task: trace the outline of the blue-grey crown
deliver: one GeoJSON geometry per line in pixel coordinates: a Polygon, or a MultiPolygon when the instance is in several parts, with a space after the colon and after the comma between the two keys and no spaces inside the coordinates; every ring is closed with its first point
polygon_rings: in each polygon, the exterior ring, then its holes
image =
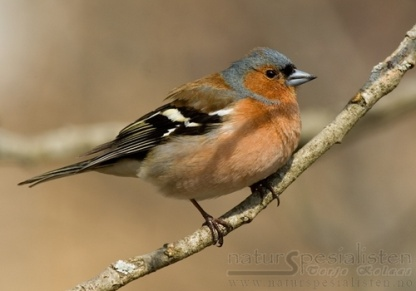
{"type": "Polygon", "coordinates": [[[241,86],[242,77],[250,70],[259,68],[265,65],[274,65],[280,70],[284,68],[288,65],[292,64],[291,60],[284,55],[272,49],[268,48],[256,48],[251,51],[248,55],[243,58],[239,60],[234,62],[231,66],[222,72],[224,78],[231,86],[235,88],[241,86]]]}
{"type": "Polygon", "coordinates": [[[241,59],[233,63],[226,71],[229,70],[243,74],[249,69],[255,68],[259,68],[267,64],[271,64],[275,66],[280,70],[287,66],[292,64],[291,60],[284,55],[272,49],[268,48],[256,48],[251,51],[248,55],[241,59]]]}

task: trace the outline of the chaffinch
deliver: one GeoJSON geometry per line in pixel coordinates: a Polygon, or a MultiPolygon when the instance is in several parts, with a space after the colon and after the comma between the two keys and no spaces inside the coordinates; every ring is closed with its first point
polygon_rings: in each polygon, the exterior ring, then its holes
{"type": "Polygon", "coordinates": [[[22,181],[19,185],[27,184],[31,186],[54,179],[76,174],[92,171],[121,176],[138,177],[157,185],[162,193],[169,197],[191,200],[203,216],[212,233],[214,244],[223,245],[223,235],[218,225],[228,226],[223,220],[215,219],[203,210],[196,201],[224,195],[255,184],[278,170],[286,162],[297,147],[300,135],[301,123],[295,87],[314,79],[315,77],[305,72],[298,70],[286,56],[269,48],[256,48],[243,58],[235,62],[228,68],[222,71],[183,85],[170,92],[167,98],[168,103],[145,115],[121,130],[114,140],[99,146],[87,153],[92,158],[22,181]]]}

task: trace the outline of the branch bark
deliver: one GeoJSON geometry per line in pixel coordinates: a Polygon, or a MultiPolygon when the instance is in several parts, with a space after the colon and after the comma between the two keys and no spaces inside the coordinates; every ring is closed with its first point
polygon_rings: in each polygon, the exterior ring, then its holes
{"type": "MultiPolygon", "coordinates": [[[[416,24],[408,33],[397,49],[385,60],[374,67],[368,80],[364,85],[332,122],[326,126],[323,130],[298,151],[286,165],[276,173],[268,178],[268,182],[272,184],[275,193],[281,193],[304,171],[336,143],[340,143],[348,132],[352,129],[359,119],[367,113],[377,101],[392,91],[399,83],[404,74],[415,65],[416,59],[416,24]]],[[[72,290],[116,290],[130,282],[190,256],[213,244],[211,234],[207,227],[202,227],[184,238],[175,242],[169,243],[150,253],[115,262],[109,266],[95,278],[75,286],[72,290]]],[[[234,228],[230,231],[223,229],[224,235],[251,221],[272,202],[273,198],[270,192],[266,193],[255,192],[238,205],[229,211],[221,217],[234,228]]]]}
{"type": "Polygon", "coordinates": [[[88,150],[113,138],[125,124],[113,122],[115,123],[105,123],[86,126],[70,126],[51,131],[34,137],[27,137],[10,132],[0,128],[0,160],[10,160],[25,163],[34,163],[47,160],[52,160],[63,159],[75,156],[88,150]]]}

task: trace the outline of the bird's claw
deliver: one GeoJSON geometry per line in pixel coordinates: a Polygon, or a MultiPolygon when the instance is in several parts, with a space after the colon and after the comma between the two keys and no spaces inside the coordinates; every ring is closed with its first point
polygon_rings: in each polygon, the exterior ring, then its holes
{"type": "Polygon", "coordinates": [[[202,223],[209,228],[211,232],[213,242],[216,246],[220,247],[223,245],[224,239],[224,234],[221,229],[219,225],[223,226],[228,232],[234,228],[228,223],[220,218],[214,218],[209,214],[199,205],[195,199],[189,199],[198,210],[204,218],[206,222],[202,223]]]}
{"type": "Polygon", "coordinates": [[[263,189],[265,188],[270,191],[274,199],[276,199],[277,203],[277,207],[278,206],[280,205],[280,201],[279,194],[275,192],[275,191],[272,185],[266,180],[262,180],[250,186],[250,188],[252,192],[258,192],[262,195],[262,199],[264,197],[265,193],[265,192],[263,189]]]}
{"type": "Polygon", "coordinates": [[[220,247],[223,245],[224,239],[224,234],[221,229],[220,225],[224,227],[228,232],[232,229],[231,225],[222,219],[218,218],[214,218],[210,215],[205,217],[205,222],[202,224],[208,227],[210,229],[213,241],[216,246],[220,247]]]}

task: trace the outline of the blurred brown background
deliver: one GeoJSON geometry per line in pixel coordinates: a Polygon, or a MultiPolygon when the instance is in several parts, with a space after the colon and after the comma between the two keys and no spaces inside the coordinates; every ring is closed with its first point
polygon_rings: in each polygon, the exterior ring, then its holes
{"type": "MultiPolygon", "coordinates": [[[[256,46],[270,46],[288,55],[300,69],[318,75],[318,79],[302,87],[299,93],[301,110],[325,110],[335,116],[367,79],[371,68],[391,53],[415,23],[416,2],[412,0],[390,1],[311,1],[307,0],[287,1],[268,0],[140,1],[77,0],[59,1],[0,0],[0,127],[27,136],[35,136],[46,131],[70,125],[84,125],[109,121],[131,122],[160,104],[168,91],[176,86],[224,68],[256,46]]],[[[357,264],[347,264],[341,260],[320,267],[347,268],[348,274],[333,279],[341,286],[323,287],[328,276],[297,272],[295,276],[227,276],[227,270],[252,270],[289,269],[284,261],[274,264],[258,263],[238,264],[229,261],[230,255],[252,254],[256,251],[269,254],[287,254],[294,250],[310,255],[355,253],[359,246],[364,253],[404,254],[416,261],[416,191],[415,176],[416,114],[407,114],[390,123],[357,134],[353,131],[342,144],[335,147],[309,169],[283,194],[280,208],[271,206],[252,223],[227,236],[223,248],[211,247],[199,254],[128,285],[121,290],[259,290],[277,288],[278,283],[293,279],[297,287],[283,285],[279,290],[308,290],[307,282],[320,284],[317,290],[397,290],[400,280],[412,284],[410,290],[416,286],[416,264],[412,262],[384,262],[389,269],[407,267],[413,272],[408,276],[390,275],[359,276],[356,272],[357,264]],[[370,279],[378,279],[385,284],[378,287],[370,279]]],[[[69,159],[29,164],[0,160],[0,285],[3,290],[63,290],[92,277],[117,260],[148,252],[193,232],[203,221],[190,202],[165,199],[145,182],[92,173],[55,181],[31,189],[15,186],[20,180],[77,160],[69,159]]],[[[235,194],[201,203],[211,214],[220,215],[242,200],[250,192],[246,189],[235,194]]],[[[387,100],[403,94],[415,94],[415,70],[406,75],[399,87],[387,100]]],[[[364,118],[356,130],[367,123],[364,118]]],[[[381,266],[377,260],[372,268],[381,266]]]]}

